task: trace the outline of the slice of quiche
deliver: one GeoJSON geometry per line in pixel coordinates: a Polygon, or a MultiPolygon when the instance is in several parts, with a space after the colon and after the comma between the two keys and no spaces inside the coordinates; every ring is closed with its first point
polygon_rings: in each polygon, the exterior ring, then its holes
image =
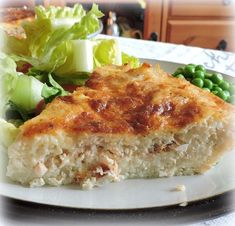
{"type": "Polygon", "coordinates": [[[147,63],[136,69],[130,69],[128,65],[122,66],[108,66],[96,69],[84,86],[77,89],[73,94],[57,98],[38,116],[26,122],[20,129],[20,133],[16,140],[9,148],[9,162],[7,170],[7,174],[12,180],[32,186],[40,186],[47,184],[55,186],[63,184],[77,183],[84,188],[89,188],[107,182],[117,181],[128,178],[142,178],[165,177],[180,175],[192,175],[205,172],[213,166],[227,150],[233,149],[234,141],[234,107],[214,95],[195,86],[183,79],[175,78],[158,69],[157,72],[147,63]]]}

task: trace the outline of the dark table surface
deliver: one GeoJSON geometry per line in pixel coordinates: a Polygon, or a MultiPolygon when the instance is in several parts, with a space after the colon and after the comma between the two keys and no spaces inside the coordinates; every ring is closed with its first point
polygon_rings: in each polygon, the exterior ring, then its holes
{"type": "Polygon", "coordinates": [[[160,208],[152,208],[135,210],[111,211],[89,210],[58,207],[27,202],[12,199],[4,197],[1,197],[2,224],[3,226],[12,225],[58,225],[56,226],[63,225],[171,225],[184,224],[189,225],[198,222],[216,218],[234,211],[235,209],[232,196],[233,198],[235,194],[235,191],[231,191],[221,195],[201,201],[189,203],[186,207],[175,206],[160,208]]]}

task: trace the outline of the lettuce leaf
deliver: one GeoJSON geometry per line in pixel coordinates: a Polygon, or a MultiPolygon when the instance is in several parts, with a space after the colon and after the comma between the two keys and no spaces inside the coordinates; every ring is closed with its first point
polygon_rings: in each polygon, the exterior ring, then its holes
{"type": "Polygon", "coordinates": [[[94,63],[95,67],[98,67],[110,64],[119,65],[126,64],[130,64],[132,68],[134,68],[139,67],[140,63],[139,59],[133,56],[131,56],[123,52],[121,52],[121,49],[117,40],[115,39],[104,39],[100,40],[96,40],[97,43],[95,44],[94,49],[94,63]]]}
{"type": "Polygon", "coordinates": [[[2,149],[6,150],[6,149],[15,139],[19,132],[19,129],[14,126],[13,124],[9,123],[6,121],[0,118],[0,135],[1,133],[0,140],[0,149],[2,149]]]}
{"type": "Polygon", "coordinates": [[[25,75],[24,74],[19,76],[18,77],[15,83],[14,88],[10,94],[10,101],[12,101],[17,107],[18,108],[27,113],[32,113],[35,109],[37,105],[42,99],[41,93],[43,88],[43,83],[42,83],[34,77],[25,75]]]}
{"type": "Polygon", "coordinates": [[[54,76],[55,79],[59,84],[64,85],[72,85],[81,86],[85,85],[85,82],[89,79],[90,75],[89,73],[74,73],[76,74],[71,74],[71,76],[63,77],[54,76]]]}
{"type": "Polygon", "coordinates": [[[35,115],[32,111],[32,113],[25,110],[21,107],[18,107],[15,103],[10,100],[9,100],[7,104],[8,107],[6,112],[5,115],[7,117],[5,117],[8,122],[10,122],[15,125],[20,123],[17,122],[21,122],[22,125],[24,123],[22,122],[29,120],[29,119],[34,117],[35,115]]]}
{"type": "Polygon", "coordinates": [[[22,110],[22,112],[31,113],[35,108],[38,103],[42,98],[41,93],[43,87],[43,83],[42,83],[34,77],[25,75],[16,71],[16,65],[13,59],[6,55],[0,52],[0,87],[1,96],[0,103],[0,117],[4,117],[7,107],[8,102],[11,101],[18,108],[22,110]]]}
{"type": "Polygon", "coordinates": [[[17,135],[18,134],[18,130],[13,124],[9,123],[3,119],[5,117],[5,113],[7,105],[7,103],[9,100],[10,94],[14,88],[15,82],[16,81],[18,77],[18,73],[16,71],[16,65],[14,61],[9,57],[3,53],[0,52],[0,152],[2,149],[4,150],[11,144],[17,135]]]}
{"type": "Polygon", "coordinates": [[[51,6],[47,8],[40,6],[39,6],[35,8],[35,12],[37,17],[37,19],[55,19],[70,18],[74,18],[79,21],[80,21],[83,16],[85,16],[86,12],[80,4],[76,4],[72,7],[74,8],[66,7],[62,7],[64,8],[59,7],[51,6]]]}
{"type": "Polygon", "coordinates": [[[98,67],[111,64],[117,65],[121,65],[122,64],[121,53],[121,49],[120,49],[118,41],[115,39],[103,39],[99,40],[96,40],[96,44],[94,46],[94,63],[95,67],[98,67]]]}
{"type": "Polygon", "coordinates": [[[76,40],[71,42],[72,46],[72,50],[65,63],[60,67],[53,72],[59,77],[64,78],[80,78],[82,74],[91,72],[97,67],[101,67],[101,66],[113,64],[114,65],[120,65],[128,63],[130,64],[132,68],[138,67],[140,64],[139,59],[122,52],[117,39],[98,39],[94,40],[76,40]]]}
{"type": "Polygon", "coordinates": [[[90,40],[72,40],[71,43],[72,50],[70,54],[69,54],[65,63],[55,71],[55,74],[60,77],[79,77],[79,74],[84,73],[88,73],[92,72],[94,68],[93,63],[93,42],[90,40]]]}
{"type": "Polygon", "coordinates": [[[131,68],[136,68],[140,66],[140,62],[139,59],[133,56],[131,56],[123,52],[122,53],[122,64],[130,64],[131,68]]]}
{"type": "Polygon", "coordinates": [[[6,109],[6,105],[10,98],[10,95],[13,90],[14,90],[17,79],[19,74],[16,71],[16,65],[14,61],[9,57],[3,53],[0,52],[0,98],[0,117],[3,117],[5,113],[6,109]]]}
{"type": "Polygon", "coordinates": [[[46,84],[44,84],[42,91],[42,96],[44,99],[46,104],[47,103],[48,103],[52,101],[55,97],[59,96],[63,96],[68,95],[68,92],[63,89],[53,78],[51,74],[48,75],[49,79],[50,86],[49,86],[46,84]]]}

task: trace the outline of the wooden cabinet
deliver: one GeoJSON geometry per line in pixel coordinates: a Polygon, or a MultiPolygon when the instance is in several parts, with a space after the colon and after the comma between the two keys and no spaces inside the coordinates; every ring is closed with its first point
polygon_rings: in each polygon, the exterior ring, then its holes
{"type": "Polygon", "coordinates": [[[232,9],[234,8],[235,2],[234,0],[171,0],[169,5],[169,15],[172,16],[184,16],[182,17],[189,16],[193,16],[212,17],[225,17],[234,16],[234,12],[232,9]]]}
{"type": "MultiPolygon", "coordinates": [[[[145,38],[148,39],[151,32],[156,31],[159,33],[160,41],[193,46],[215,49],[223,49],[229,51],[235,51],[235,0],[158,0],[158,9],[161,8],[161,21],[158,26],[148,26],[145,32],[145,38]]],[[[156,10],[156,1],[154,5],[152,1],[148,1],[149,7],[152,11],[156,10]]],[[[159,14],[157,15],[152,15],[151,17],[159,18],[159,14]]]]}
{"type": "Polygon", "coordinates": [[[221,43],[227,43],[224,45],[227,45],[226,50],[235,50],[235,45],[233,32],[232,32],[235,28],[235,21],[217,20],[169,20],[167,27],[167,32],[165,41],[168,42],[187,45],[193,46],[197,46],[214,49],[218,48],[222,48],[221,43]]]}

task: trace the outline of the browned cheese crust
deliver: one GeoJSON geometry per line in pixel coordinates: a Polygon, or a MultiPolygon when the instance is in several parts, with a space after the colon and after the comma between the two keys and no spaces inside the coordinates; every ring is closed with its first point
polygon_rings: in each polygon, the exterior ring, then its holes
{"type": "Polygon", "coordinates": [[[231,113],[234,113],[234,107],[214,95],[195,86],[183,79],[175,78],[159,69],[156,73],[149,64],[144,63],[142,66],[136,69],[130,69],[128,65],[122,66],[107,66],[102,68],[98,68],[94,71],[84,87],[80,87],[72,94],[67,96],[56,98],[52,103],[48,104],[46,108],[40,115],[24,124],[21,129],[24,138],[31,138],[34,136],[45,134],[53,134],[55,131],[62,130],[72,135],[78,135],[82,133],[93,134],[113,134],[144,135],[155,131],[174,132],[186,127],[191,124],[199,123],[202,120],[211,116],[223,122],[231,118],[231,113]]]}

